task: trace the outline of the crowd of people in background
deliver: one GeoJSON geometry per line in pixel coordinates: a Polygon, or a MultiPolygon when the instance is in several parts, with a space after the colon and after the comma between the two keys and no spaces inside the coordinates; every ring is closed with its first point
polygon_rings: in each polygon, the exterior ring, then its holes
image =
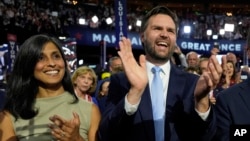
{"type": "MultiPolygon", "coordinates": [[[[108,87],[110,80],[111,75],[124,71],[123,68],[122,62],[119,56],[113,56],[108,60],[107,69],[100,71],[98,71],[88,66],[81,66],[77,67],[77,69],[73,71],[72,76],[72,83],[74,87],[75,92],[78,97],[94,103],[103,111],[104,111],[105,100],[108,93],[108,87]]],[[[209,56],[204,56],[199,54],[194,51],[191,51],[186,54],[183,54],[180,48],[176,44],[175,48],[174,53],[170,61],[182,70],[199,75],[200,75],[207,70],[209,60],[209,56]]],[[[241,69],[237,68],[237,59],[235,54],[231,52],[226,54],[227,60],[226,69],[224,71],[219,84],[213,91],[211,94],[211,102],[215,104],[215,98],[219,92],[225,89],[246,79],[246,78],[241,79],[241,72],[245,73],[249,71],[249,67],[245,66],[241,69]]],[[[6,87],[6,81],[5,77],[1,84],[1,92],[4,92],[6,87]]],[[[215,54],[220,53],[218,47],[215,54]]],[[[214,54],[212,49],[210,54],[214,54]]]]}
{"type": "MultiPolygon", "coordinates": [[[[141,55],[138,62],[133,55],[130,39],[123,38],[120,42],[120,49],[117,56],[109,57],[107,70],[103,70],[100,74],[90,67],[85,65],[79,66],[71,74],[68,69],[67,62],[58,40],[49,36],[64,33],[63,27],[77,24],[77,18],[84,16],[91,17],[94,11],[87,11],[81,7],[76,8],[72,5],[61,3],[56,4],[51,1],[39,1],[5,0],[0,3],[0,15],[2,19],[1,28],[7,27],[11,30],[13,26],[23,28],[29,35],[38,34],[27,39],[21,47],[14,64],[13,70],[0,93],[0,133],[0,140],[6,140],[10,139],[17,140],[21,139],[32,140],[65,140],[94,141],[98,138],[103,141],[122,140],[153,140],[162,141],[162,139],[177,140],[198,140],[205,139],[212,140],[213,136],[207,136],[207,134],[215,135],[215,139],[224,138],[219,141],[228,141],[228,136],[224,132],[230,129],[223,124],[215,125],[216,112],[224,110],[225,104],[222,97],[228,93],[227,88],[236,91],[242,88],[238,84],[249,87],[245,82],[248,78],[241,78],[243,72],[248,74],[250,70],[247,65],[243,69],[236,67],[237,59],[235,53],[229,52],[220,61],[214,56],[219,53],[219,47],[214,47],[209,56],[203,56],[194,51],[184,54],[176,43],[178,33],[175,13],[163,6],[158,6],[146,15],[141,32],[145,55],[141,55]],[[162,92],[166,94],[162,106],[165,113],[158,118],[153,117],[156,115],[153,106],[156,102],[151,101],[154,91],[150,90],[153,86],[154,65],[160,67],[163,84],[162,92]],[[165,125],[160,132],[155,131],[158,120],[165,125]],[[167,134],[159,140],[158,135],[162,131],[167,134]],[[219,105],[214,112],[213,106],[219,105]],[[34,133],[30,133],[30,129],[34,129],[34,133]],[[52,14],[55,9],[57,13],[52,14]]],[[[238,17],[226,17],[222,18],[218,15],[202,16],[186,15],[177,12],[182,24],[190,21],[186,19],[199,20],[196,24],[204,27],[197,30],[193,36],[195,38],[203,38],[202,34],[207,25],[215,24],[214,28],[229,19],[237,21],[238,17]]],[[[240,18],[245,23],[235,29],[242,34],[241,39],[246,39],[245,26],[249,26],[249,20],[244,16],[240,18]]],[[[112,13],[112,5],[100,5],[101,16],[108,16],[112,13]]],[[[218,119],[223,120],[225,113],[219,113],[218,119]]],[[[247,119],[243,122],[237,119],[237,123],[250,123],[247,119]]],[[[91,24],[92,28],[98,28],[91,24]]],[[[229,118],[226,124],[230,124],[229,118]]],[[[134,12],[127,15],[134,15],[134,12]]],[[[248,54],[250,59],[250,49],[248,54]]]]}
{"type": "MultiPolygon", "coordinates": [[[[13,32],[17,34],[20,41],[20,43],[32,35],[40,33],[45,33],[57,36],[64,35],[62,36],[67,36],[68,34],[64,27],[79,25],[79,18],[86,18],[86,26],[90,28],[110,30],[114,30],[115,26],[115,22],[109,25],[105,23],[106,18],[110,17],[114,20],[115,15],[114,12],[114,3],[100,3],[97,5],[88,5],[80,2],[75,5],[66,1],[58,0],[45,0],[41,1],[29,0],[0,0],[0,26],[1,36],[5,38],[4,33],[9,32],[13,32]],[[93,23],[90,18],[95,15],[100,19],[97,23],[93,23]],[[26,31],[24,32],[16,32],[18,31],[26,31]]],[[[226,11],[219,13],[216,9],[209,11],[195,11],[190,8],[184,9],[173,9],[178,16],[180,21],[178,33],[178,37],[182,38],[203,39],[208,39],[206,32],[207,29],[211,29],[214,33],[219,34],[219,29],[224,27],[224,23],[230,23],[235,25],[235,29],[234,32],[226,32],[225,35],[219,36],[220,39],[246,39],[247,34],[247,30],[250,24],[249,13],[234,13],[230,16],[226,15],[226,11]],[[190,25],[192,29],[191,33],[187,34],[183,32],[184,25],[190,25]]],[[[131,31],[139,31],[140,27],[135,26],[136,20],[141,19],[147,10],[142,8],[143,6],[138,5],[137,7],[133,5],[127,5],[127,13],[128,25],[133,25],[131,31]]]]}
{"type": "MultiPolygon", "coordinates": [[[[210,99],[211,103],[215,104],[217,95],[223,90],[224,90],[230,87],[247,79],[248,78],[242,78],[242,74],[248,74],[250,71],[249,66],[242,66],[242,68],[239,68],[237,63],[237,58],[235,54],[231,52],[229,52],[225,55],[227,60],[226,64],[220,64],[225,68],[223,71],[222,77],[221,77],[220,81],[214,90],[210,92],[210,99]]],[[[184,55],[179,49],[178,54],[179,55],[175,54],[179,57],[175,57],[174,56],[173,61],[177,66],[185,71],[195,74],[200,75],[205,71],[207,71],[207,67],[209,62],[209,56],[212,55],[216,55],[220,52],[219,48],[215,47],[213,48],[216,48],[211,50],[210,55],[201,55],[194,51],[193,51],[188,52],[185,56],[184,55]]],[[[223,62],[222,60],[218,60],[219,62],[223,62]]],[[[249,52],[248,55],[250,55],[249,52]]]]}

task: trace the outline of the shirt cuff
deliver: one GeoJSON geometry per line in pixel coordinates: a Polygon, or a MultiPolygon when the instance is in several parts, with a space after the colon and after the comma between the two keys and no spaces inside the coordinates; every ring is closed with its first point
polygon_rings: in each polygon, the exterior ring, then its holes
{"type": "Polygon", "coordinates": [[[127,94],[125,97],[125,107],[124,107],[127,114],[128,115],[133,115],[137,110],[140,103],[140,99],[139,102],[133,105],[129,103],[127,99],[127,94]]]}
{"type": "Polygon", "coordinates": [[[204,121],[206,121],[209,115],[211,107],[209,107],[208,111],[204,113],[199,112],[196,108],[195,110],[202,119],[204,121]]]}

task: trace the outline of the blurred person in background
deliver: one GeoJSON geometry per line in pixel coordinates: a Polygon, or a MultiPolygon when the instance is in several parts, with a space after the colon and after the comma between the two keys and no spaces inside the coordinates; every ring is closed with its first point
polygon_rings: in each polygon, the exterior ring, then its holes
{"type": "Polygon", "coordinates": [[[121,58],[118,56],[113,56],[115,57],[111,57],[108,62],[109,68],[109,72],[110,70],[111,74],[116,74],[114,73],[122,72],[124,70],[121,58]]]}
{"type": "Polygon", "coordinates": [[[104,79],[103,82],[102,80],[99,88],[98,91],[97,89],[98,93],[97,99],[99,108],[101,113],[103,114],[104,111],[106,106],[106,101],[108,94],[109,87],[110,81],[110,79],[104,79]]]}
{"type": "Polygon", "coordinates": [[[78,97],[83,99],[94,103],[97,105],[99,104],[94,96],[94,92],[96,91],[97,81],[97,76],[94,70],[91,68],[87,66],[80,66],[82,67],[78,67],[73,73],[71,78],[72,84],[73,82],[74,90],[75,92],[78,97]]]}
{"type": "Polygon", "coordinates": [[[222,91],[240,82],[240,81],[237,76],[236,67],[233,61],[227,60],[227,62],[224,70],[220,80],[218,84],[214,90],[213,91],[213,96],[215,99],[212,103],[214,104],[216,103],[216,98],[220,93],[222,91]]]}
{"type": "Polygon", "coordinates": [[[231,52],[228,52],[226,55],[227,61],[231,61],[232,62],[236,65],[237,61],[237,58],[235,54],[231,52]]]}
{"type": "Polygon", "coordinates": [[[229,51],[226,55],[226,57],[228,61],[232,61],[234,64],[235,65],[236,77],[237,81],[239,79],[241,79],[241,68],[237,58],[235,54],[236,53],[230,52],[229,51]]]}
{"type": "Polygon", "coordinates": [[[27,39],[21,46],[16,56],[13,69],[7,83],[6,97],[6,102],[3,109],[0,113],[0,141],[35,141],[64,140],[71,141],[75,140],[80,141],[96,141],[96,133],[100,119],[100,113],[98,108],[96,105],[77,98],[74,92],[73,86],[70,80],[70,74],[67,68],[67,63],[60,44],[58,40],[52,37],[45,35],[36,35],[27,39]]]}
{"type": "MultiPolygon", "coordinates": [[[[95,92],[95,96],[97,100],[100,99],[99,94],[99,90],[101,89],[101,85],[106,81],[110,81],[110,76],[114,74],[119,73],[124,71],[123,64],[121,58],[118,56],[114,56],[110,58],[109,59],[108,64],[109,68],[109,72],[103,72],[101,76],[101,80],[98,81],[97,87],[95,92]]],[[[100,111],[104,111],[106,103],[105,100],[106,102],[106,98],[108,94],[108,93],[103,97],[102,98],[101,103],[103,104],[99,105],[99,108],[103,110],[100,111]]]]}
{"type": "Polygon", "coordinates": [[[188,67],[192,66],[190,67],[197,67],[198,66],[198,62],[199,58],[198,53],[194,52],[195,51],[191,51],[186,54],[186,58],[188,66],[188,67]]]}

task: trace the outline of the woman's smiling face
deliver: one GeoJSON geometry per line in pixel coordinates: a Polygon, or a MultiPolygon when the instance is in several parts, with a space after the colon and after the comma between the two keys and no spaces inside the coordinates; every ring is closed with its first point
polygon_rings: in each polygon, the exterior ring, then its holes
{"type": "Polygon", "coordinates": [[[51,42],[49,42],[44,45],[42,52],[36,65],[34,71],[34,76],[37,80],[46,85],[53,85],[61,83],[62,80],[64,75],[65,75],[65,63],[63,59],[62,55],[56,45],[51,42]]]}

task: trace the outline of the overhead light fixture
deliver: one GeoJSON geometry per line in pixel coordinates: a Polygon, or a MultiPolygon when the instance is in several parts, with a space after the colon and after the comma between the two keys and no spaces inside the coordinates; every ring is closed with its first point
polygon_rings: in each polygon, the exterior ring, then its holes
{"type": "Polygon", "coordinates": [[[111,25],[113,21],[111,17],[107,17],[109,18],[106,18],[106,22],[109,26],[110,23],[111,25]]]}
{"type": "Polygon", "coordinates": [[[98,18],[95,14],[91,19],[94,23],[97,23],[99,19],[98,18]]]}
{"type": "Polygon", "coordinates": [[[58,38],[61,40],[65,40],[67,38],[64,36],[59,36],[58,38]]]}
{"type": "Polygon", "coordinates": [[[225,34],[225,30],[224,29],[220,29],[219,33],[220,35],[224,35],[225,34]]]}
{"type": "Polygon", "coordinates": [[[211,36],[212,34],[212,30],[210,29],[208,29],[206,33],[207,33],[208,36],[211,36]]]}
{"type": "Polygon", "coordinates": [[[188,33],[187,34],[191,33],[191,26],[187,25],[185,25],[184,28],[184,33],[188,33]]]}
{"type": "Polygon", "coordinates": [[[137,20],[136,22],[136,26],[140,27],[142,22],[141,20],[137,20]]]}
{"type": "Polygon", "coordinates": [[[214,35],[213,34],[212,39],[217,40],[218,39],[218,35],[214,35]]]}
{"type": "Polygon", "coordinates": [[[234,24],[225,23],[224,28],[225,31],[232,32],[234,31],[234,24]]]}
{"type": "Polygon", "coordinates": [[[128,28],[128,30],[132,30],[132,25],[129,25],[128,28]]]}
{"type": "MultiPolygon", "coordinates": [[[[72,4],[75,5],[79,2],[76,0],[67,0],[66,3],[68,4],[72,4]]],[[[64,2],[65,4],[65,1],[63,1],[64,2]]]]}
{"type": "Polygon", "coordinates": [[[84,18],[79,18],[79,24],[81,25],[85,25],[86,23],[86,19],[84,18]]]}
{"type": "Polygon", "coordinates": [[[81,58],[78,62],[79,67],[80,66],[84,64],[84,60],[82,59],[81,58]]]}

